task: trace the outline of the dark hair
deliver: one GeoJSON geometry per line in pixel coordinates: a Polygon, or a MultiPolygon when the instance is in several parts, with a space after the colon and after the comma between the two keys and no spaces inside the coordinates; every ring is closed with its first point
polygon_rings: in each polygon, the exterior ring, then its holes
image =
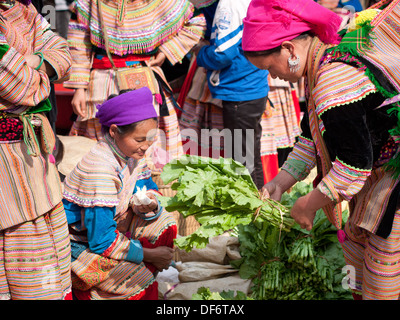
{"type": "MultiPolygon", "coordinates": [[[[137,127],[137,126],[148,119],[142,120],[131,124],[121,126],[117,126],[117,128],[118,134],[122,136],[130,133],[134,131],[137,127]]],[[[127,89],[119,91],[119,94],[112,94],[107,97],[107,101],[117,96],[134,90],[135,89],[127,89]]],[[[109,132],[109,127],[105,126],[102,126],[102,128],[103,134],[107,132],[109,132]]],[[[154,121],[158,122],[158,120],[155,116],[154,118],[149,118],[149,119],[153,119],[154,121]]]]}
{"type": "MultiPolygon", "coordinates": [[[[270,55],[274,53],[279,53],[283,47],[280,45],[277,47],[266,50],[256,51],[243,51],[245,56],[248,57],[253,57],[266,56],[270,55]]],[[[311,31],[307,31],[294,38],[293,40],[302,40],[307,38],[311,36],[312,37],[314,36],[312,32],[311,31]]]]}

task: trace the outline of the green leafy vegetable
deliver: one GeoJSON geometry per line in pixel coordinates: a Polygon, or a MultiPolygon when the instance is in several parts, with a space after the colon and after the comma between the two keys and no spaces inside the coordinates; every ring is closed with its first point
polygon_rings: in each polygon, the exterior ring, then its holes
{"type": "Polygon", "coordinates": [[[237,291],[235,296],[235,292],[231,290],[227,291],[217,292],[211,292],[209,288],[204,287],[200,287],[196,293],[192,295],[192,300],[255,300],[250,297],[248,297],[245,293],[241,291],[237,291]]]}
{"type": "Polygon", "coordinates": [[[160,197],[161,204],[169,211],[178,211],[185,217],[193,215],[201,225],[195,232],[188,236],[176,239],[175,244],[181,249],[189,251],[195,247],[203,248],[209,243],[209,238],[217,236],[240,225],[246,225],[254,221],[264,221],[280,230],[289,231],[295,222],[290,216],[288,208],[271,199],[260,199],[260,194],[247,169],[241,164],[231,159],[221,158],[217,159],[186,155],[164,166],[161,178],[167,184],[173,182],[171,189],[178,191],[174,197],[160,197]]]}
{"type": "MultiPolygon", "coordinates": [[[[245,279],[252,279],[252,297],[257,300],[275,299],[284,300],[350,299],[352,294],[347,290],[343,289],[341,282],[344,276],[342,269],[345,264],[341,246],[338,242],[335,229],[326,217],[322,210],[318,210],[314,223],[312,231],[302,230],[296,223],[291,230],[281,235],[279,229],[269,224],[259,221],[245,225],[238,226],[238,235],[240,246],[241,259],[230,262],[234,267],[239,269],[239,275],[245,279]]],[[[282,203],[291,208],[296,200],[312,190],[312,185],[300,182],[295,185],[290,193],[285,193],[282,197],[282,203]]]]}

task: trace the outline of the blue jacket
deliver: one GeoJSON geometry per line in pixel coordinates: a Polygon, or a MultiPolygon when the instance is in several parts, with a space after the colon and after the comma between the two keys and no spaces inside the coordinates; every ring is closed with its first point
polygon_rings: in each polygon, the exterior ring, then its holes
{"type": "Polygon", "coordinates": [[[363,10],[363,8],[359,0],[340,0],[338,6],[340,8],[346,6],[350,6],[354,7],[355,11],[358,12],[363,10]]]}
{"type": "Polygon", "coordinates": [[[258,99],[267,96],[269,91],[268,80],[268,71],[258,69],[247,60],[243,54],[242,46],[243,18],[245,17],[250,0],[220,0],[216,11],[211,32],[210,45],[203,47],[199,52],[197,58],[197,64],[207,70],[209,88],[213,97],[225,101],[248,101],[258,99]]]}

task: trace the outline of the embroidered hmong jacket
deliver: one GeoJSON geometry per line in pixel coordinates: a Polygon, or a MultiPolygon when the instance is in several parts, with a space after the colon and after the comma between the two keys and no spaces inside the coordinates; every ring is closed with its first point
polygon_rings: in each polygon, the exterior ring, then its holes
{"type": "MultiPolygon", "coordinates": [[[[206,28],[204,16],[193,16],[194,8],[188,0],[155,0],[147,1],[125,0],[104,1],[102,5],[104,19],[109,39],[109,49],[111,54],[122,57],[128,55],[153,55],[159,50],[165,54],[168,61],[173,65],[182,61],[184,57],[203,36],[206,28]]],[[[97,0],[76,0],[73,5],[71,21],[69,25],[68,42],[73,58],[73,64],[70,80],[64,83],[65,87],[76,88],[87,88],[89,82],[92,58],[95,53],[105,52],[105,47],[103,33],[99,16],[97,0]]]]}
{"type": "Polygon", "coordinates": [[[137,160],[125,157],[108,135],[98,142],[82,159],[66,178],[64,182],[64,197],[63,201],[68,223],[72,231],[70,236],[71,240],[86,243],[91,252],[118,260],[125,260],[137,263],[141,262],[143,258],[143,251],[139,240],[131,239],[123,234],[119,229],[117,225],[119,221],[124,219],[127,211],[131,204],[131,199],[138,187],[146,186],[147,190],[152,191],[156,196],[158,188],[151,178],[151,171],[148,167],[145,159],[137,160]]]}
{"type": "MultiPolygon", "coordinates": [[[[400,162],[397,156],[400,132],[400,99],[400,58],[398,54],[400,47],[400,35],[396,21],[400,11],[398,1],[383,1],[381,7],[366,10],[357,16],[340,32],[342,39],[338,45],[326,45],[314,40],[308,62],[308,68],[306,85],[313,83],[306,92],[310,101],[307,115],[303,118],[302,127],[303,133],[283,169],[288,171],[297,179],[302,180],[317,163],[324,175],[316,187],[336,204],[344,200],[350,201],[351,216],[354,223],[367,231],[386,237],[390,234],[395,212],[398,210],[400,162]],[[321,134],[324,144],[320,144],[321,134]]],[[[332,215],[328,209],[327,216],[333,221],[332,215]]],[[[340,228],[341,221],[335,221],[336,227],[340,228]]]]}
{"type": "MultiPolygon", "coordinates": [[[[26,6],[18,2],[7,7],[5,1],[0,8],[0,119],[0,165],[1,169],[0,178],[0,230],[32,220],[52,210],[62,200],[61,186],[57,170],[54,164],[49,161],[49,154],[53,151],[55,139],[54,134],[46,117],[38,112],[52,108],[48,98],[50,91],[50,81],[64,79],[69,76],[71,64],[71,57],[66,41],[52,32],[49,23],[38,13],[33,5],[26,6]],[[25,56],[30,55],[38,51],[42,52],[44,59],[52,66],[56,73],[54,78],[50,80],[46,73],[28,66],[25,56]],[[21,135],[22,129],[22,122],[18,117],[25,113],[29,114],[28,118],[35,117],[35,124],[41,133],[34,138],[35,133],[32,129],[30,137],[36,142],[28,145],[33,149],[27,149],[27,145],[21,135]],[[32,156],[27,151],[36,152],[32,156]]],[[[23,129],[27,129],[28,123],[31,119],[24,123],[23,129]]]]}
{"type": "MultiPolygon", "coordinates": [[[[381,167],[397,152],[398,140],[389,134],[389,130],[396,126],[397,118],[395,114],[388,114],[388,110],[391,106],[379,107],[386,99],[366,75],[364,70],[340,61],[333,62],[326,59],[321,65],[313,92],[313,96],[319,121],[319,127],[333,163],[331,170],[317,185],[318,189],[336,203],[344,200],[349,201],[362,190],[373,170],[381,167]]],[[[308,116],[304,115],[301,124],[302,133],[287,161],[282,168],[290,173],[298,180],[304,180],[316,165],[317,154],[310,129],[308,116]]],[[[374,231],[378,230],[378,226],[374,226],[374,231]]]]}
{"type": "Polygon", "coordinates": [[[71,56],[66,41],[52,32],[49,23],[38,13],[33,5],[26,6],[16,1],[14,5],[7,10],[0,10],[0,70],[2,77],[0,84],[0,110],[12,111],[18,113],[24,111],[28,108],[35,107],[49,96],[50,92],[50,79],[44,72],[35,70],[29,67],[24,59],[24,55],[29,55],[39,51],[43,53],[44,59],[52,66],[57,75],[52,80],[65,80],[69,75],[71,64],[71,56]]]}

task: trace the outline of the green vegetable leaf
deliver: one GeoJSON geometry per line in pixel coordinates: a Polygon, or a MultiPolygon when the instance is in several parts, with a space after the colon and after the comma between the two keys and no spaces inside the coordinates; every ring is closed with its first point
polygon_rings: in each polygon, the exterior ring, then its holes
{"type": "MultiPolygon", "coordinates": [[[[161,204],[169,211],[178,211],[185,217],[193,215],[202,226],[191,235],[180,239],[176,241],[177,246],[188,251],[195,247],[202,248],[208,243],[208,239],[233,229],[240,224],[248,224],[255,219],[255,214],[260,207],[260,214],[257,219],[264,220],[271,224],[279,226],[283,223],[283,230],[289,230],[293,222],[289,215],[282,216],[272,209],[273,203],[260,201],[258,191],[247,169],[241,164],[231,159],[220,158],[216,159],[186,155],[164,166],[162,177],[165,182],[174,181],[173,188],[177,191],[175,196],[168,200],[161,197],[161,204]]],[[[282,205],[281,210],[288,211],[282,205]]]]}

